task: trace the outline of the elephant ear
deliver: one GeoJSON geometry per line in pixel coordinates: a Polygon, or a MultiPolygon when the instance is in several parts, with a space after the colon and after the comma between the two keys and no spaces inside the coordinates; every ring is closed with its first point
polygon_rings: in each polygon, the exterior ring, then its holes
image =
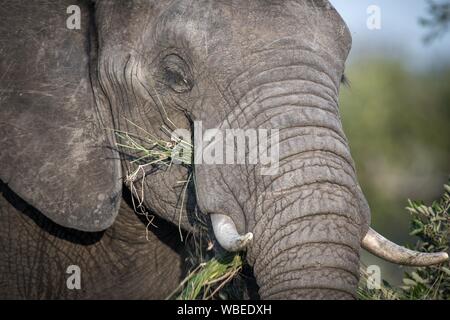
{"type": "Polygon", "coordinates": [[[107,129],[108,120],[94,96],[93,87],[94,80],[90,76],[91,57],[96,52],[93,39],[93,5],[88,1],[41,1],[21,1],[4,2],[0,8],[1,25],[0,30],[0,179],[22,198],[53,221],[65,227],[86,231],[100,231],[106,229],[114,222],[121,199],[121,180],[120,163],[113,147],[114,139],[112,131],[107,129]],[[78,29],[78,12],[80,24],[78,29]]]}

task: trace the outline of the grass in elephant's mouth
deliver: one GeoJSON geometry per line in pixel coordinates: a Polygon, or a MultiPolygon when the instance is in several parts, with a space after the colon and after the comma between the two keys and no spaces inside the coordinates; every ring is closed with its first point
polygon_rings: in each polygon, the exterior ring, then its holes
{"type": "Polygon", "coordinates": [[[141,134],[134,134],[118,130],[115,130],[115,134],[121,142],[116,143],[116,145],[133,153],[131,154],[125,153],[133,159],[129,162],[140,167],[155,165],[161,165],[170,166],[174,163],[189,165],[192,163],[192,152],[193,148],[192,144],[177,137],[171,136],[171,132],[167,127],[163,126],[161,128],[171,139],[173,141],[167,141],[160,139],[129,120],[125,120],[129,123],[136,127],[141,134]]]}
{"type": "Polygon", "coordinates": [[[180,284],[175,291],[170,294],[166,299],[188,300],[201,299],[206,300],[215,298],[227,284],[237,276],[241,270],[243,265],[243,261],[241,255],[237,254],[226,253],[224,254],[218,255],[205,262],[201,263],[189,273],[189,274],[180,284]]]}
{"type": "MultiPolygon", "coordinates": [[[[114,130],[117,140],[116,146],[122,150],[121,154],[128,158],[132,168],[125,178],[125,182],[129,187],[131,192],[134,197],[132,199],[135,212],[144,215],[148,219],[147,232],[148,239],[148,228],[152,223],[153,219],[148,213],[144,205],[144,196],[145,180],[148,169],[160,166],[169,168],[174,164],[184,165],[190,167],[192,163],[193,145],[189,142],[173,136],[168,128],[164,126],[161,127],[162,131],[168,135],[170,141],[163,140],[150,133],[146,130],[126,118],[125,120],[130,124],[137,129],[138,134],[134,134],[126,131],[114,130]],[[135,183],[140,181],[140,193],[136,188],[135,183]]],[[[183,242],[181,228],[181,219],[187,188],[192,178],[192,174],[190,174],[187,180],[177,182],[184,185],[183,187],[179,217],[179,225],[180,237],[183,242]]]]}
{"type": "MultiPolygon", "coordinates": [[[[133,169],[124,179],[138,203],[133,202],[134,209],[139,214],[144,214],[148,219],[147,231],[152,221],[143,205],[144,197],[145,176],[148,168],[160,166],[168,168],[174,164],[180,164],[188,167],[192,165],[193,145],[188,142],[172,136],[170,130],[165,127],[161,128],[172,141],[166,141],[156,137],[126,118],[126,121],[137,129],[138,134],[133,134],[128,132],[116,130],[114,131],[118,141],[116,145],[123,150],[122,154],[131,159],[129,162],[133,169]],[[139,193],[136,188],[135,184],[138,180],[141,184],[139,193]]],[[[191,241],[190,253],[192,269],[187,276],[166,299],[190,300],[195,299],[214,299],[219,295],[229,297],[231,293],[225,294],[224,288],[233,280],[237,279],[243,265],[243,260],[241,254],[223,253],[217,253],[211,256],[211,243],[205,250],[203,243],[196,241],[191,241]]],[[[181,199],[182,206],[183,206],[188,185],[193,177],[191,173],[187,180],[178,182],[184,184],[181,199]]],[[[183,208],[181,207],[179,217],[179,229],[180,227],[183,208]]],[[[180,237],[183,241],[182,233],[180,228],[180,237]]]]}

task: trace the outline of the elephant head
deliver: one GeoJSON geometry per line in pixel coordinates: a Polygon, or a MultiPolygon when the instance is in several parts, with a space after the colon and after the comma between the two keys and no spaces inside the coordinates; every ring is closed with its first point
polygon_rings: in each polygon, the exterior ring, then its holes
{"type": "MultiPolygon", "coordinates": [[[[361,246],[391,261],[405,264],[422,265],[441,262],[447,258],[446,254],[426,255],[402,249],[370,230],[370,210],[358,184],[354,165],[340,119],[338,104],[338,95],[347,56],[351,46],[351,36],[343,20],[327,1],[222,1],[198,0],[150,1],[59,1],[52,9],[42,0],[41,23],[22,27],[52,33],[44,42],[27,44],[32,50],[19,50],[20,40],[13,55],[2,60],[2,71],[10,61],[15,61],[3,82],[1,116],[2,121],[0,178],[24,199],[61,226],[86,231],[102,231],[113,224],[121,200],[122,176],[134,170],[131,162],[117,151],[113,129],[139,135],[142,130],[161,139],[168,139],[160,128],[185,129],[196,138],[207,136],[207,130],[243,130],[250,135],[253,130],[275,130],[277,158],[276,170],[263,174],[263,163],[245,163],[195,162],[193,166],[195,185],[195,202],[202,213],[210,215],[215,236],[224,248],[231,251],[246,249],[248,262],[252,266],[263,298],[354,298],[359,276],[359,258],[361,246]],[[81,30],[68,30],[60,12],[75,3],[81,10],[81,30]],[[201,129],[194,133],[194,123],[201,123],[201,129]]],[[[183,190],[176,182],[187,179],[189,168],[174,165],[164,171],[157,167],[145,173],[133,187],[142,197],[145,207],[189,231],[194,221],[181,202],[183,190]]],[[[206,140],[203,157],[212,147],[206,140]]],[[[246,157],[254,151],[250,146],[245,151],[246,157]]]]}

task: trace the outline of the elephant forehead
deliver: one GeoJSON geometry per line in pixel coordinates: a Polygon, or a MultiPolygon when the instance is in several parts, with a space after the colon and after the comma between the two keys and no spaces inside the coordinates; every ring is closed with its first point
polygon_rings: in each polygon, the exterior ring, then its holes
{"type": "Polygon", "coordinates": [[[294,1],[211,1],[207,0],[193,1],[179,0],[169,9],[164,12],[157,24],[157,35],[162,43],[182,45],[191,47],[202,61],[216,53],[222,57],[225,53],[231,55],[235,61],[257,51],[287,43],[291,46],[307,46],[321,54],[325,54],[339,61],[345,61],[351,46],[351,35],[345,23],[333,7],[326,1],[308,1],[304,0],[294,1]]]}

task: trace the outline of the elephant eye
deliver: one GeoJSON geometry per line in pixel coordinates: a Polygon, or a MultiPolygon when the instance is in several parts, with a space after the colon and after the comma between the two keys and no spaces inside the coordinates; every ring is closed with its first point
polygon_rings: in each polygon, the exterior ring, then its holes
{"type": "Polygon", "coordinates": [[[191,90],[193,86],[193,82],[187,71],[187,65],[179,56],[171,54],[171,55],[165,57],[163,65],[164,78],[164,82],[173,90],[178,93],[183,93],[187,92],[191,90]]]}

